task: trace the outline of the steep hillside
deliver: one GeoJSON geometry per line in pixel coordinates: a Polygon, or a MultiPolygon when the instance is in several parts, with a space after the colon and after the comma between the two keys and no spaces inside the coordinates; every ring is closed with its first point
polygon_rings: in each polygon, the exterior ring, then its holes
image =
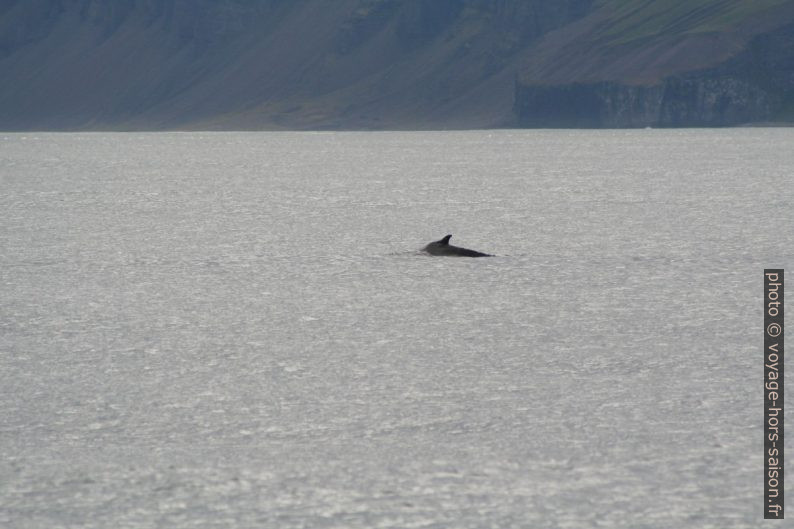
{"type": "Polygon", "coordinates": [[[517,81],[515,108],[519,124],[525,126],[641,127],[648,126],[721,126],[774,121],[794,121],[791,109],[794,102],[794,2],[787,0],[762,0],[751,2],[735,0],[604,0],[593,13],[560,31],[552,32],[534,47],[517,81]]]}
{"type": "Polygon", "coordinates": [[[720,125],[792,119],[794,77],[792,35],[794,0],[416,0],[0,0],[0,130],[168,129],[304,129],[463,128],[517,126],[641,126],[720,125]]]}
{"type": "Polygon", "coordinates": [[[519,59],[528,46],[549,31],[587,14],[592,0],[525,1],[432,0],[131,0],[112,2],[97,0],[5,0],[0,12],[0,129],[142,128],[409,128],[495,126],[511,121],[514,78],[519,59]]]}

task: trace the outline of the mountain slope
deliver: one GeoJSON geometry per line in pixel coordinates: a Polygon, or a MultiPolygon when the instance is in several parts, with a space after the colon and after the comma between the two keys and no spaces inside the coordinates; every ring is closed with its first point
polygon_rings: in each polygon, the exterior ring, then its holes
{"type": "Polygon", "coordinates": [[[773,121],[794,121],[791,109],[794,98],[794,2],[786,0],[760,0],[752,3],[739,0],[605,0],[593,13],[560,31],[552,32],[536,45],[517,82],[515,108],[519,124],[526,126],[633,127],[642,126],[721,126],[773,121]]]}
{"type": "Polygon", "coordinates": [[[0,130],[256,129],[455,128],[518,126],[619,126],[729,124],[786,118],[793,82],[787,28],[794,23],[794,0],[333,0],[11,0],[0,0],[0,130]],[[678,89],[682,98],[721,99],[730,89],[737,93],[717,119],[707,104],[683,104],[674,97],[678,89]]]}
{"type": "Polygon", "coordinates": [[[248,0],[131,0],[122,4],[91,0],[6,0],[0,15],[0,72],[5,80],[0,87],[0,128],[330,128],[433,127],[450,122],[459,126],[493,126],[511,119],[514,59],[538,37],[586,13],[591,0],[533,1],[520,2],[451,0],[272,0],[259,2],[248,0]]]}

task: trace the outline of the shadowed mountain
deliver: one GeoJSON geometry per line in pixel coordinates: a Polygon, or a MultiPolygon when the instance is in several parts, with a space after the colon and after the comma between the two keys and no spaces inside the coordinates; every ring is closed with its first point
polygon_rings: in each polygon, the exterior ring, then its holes
{"type": "Polygon", "coordinates": [[[720,125],[788,118],[791,111],[794,1],[657,0],[271,0],[0,0],[0,130],[256,129],[409,129],[526,126],[629,126],[711,124],[720,125]]]}
{"type": "Polygon", "coordinates": [[[761,0],[754,2],[735,0],[604,0],[596,11],[558,31],[551,32],[533,48],[516,83],[515,109],[519,125],[561,127],[725,126],[757,122],[794,121],[794,3],[790,0],[761,0]]]}

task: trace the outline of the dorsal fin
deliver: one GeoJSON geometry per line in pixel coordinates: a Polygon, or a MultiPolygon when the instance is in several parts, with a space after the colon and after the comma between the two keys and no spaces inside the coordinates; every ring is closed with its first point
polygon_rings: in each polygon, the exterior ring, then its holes
{"type": "Polygon", "coordinates": [[[452,236],[451,234],[444,237],[444,238],[437,242],[441,243],[439,244],[448,245],[449,243],[449,241],[452,236]]]}

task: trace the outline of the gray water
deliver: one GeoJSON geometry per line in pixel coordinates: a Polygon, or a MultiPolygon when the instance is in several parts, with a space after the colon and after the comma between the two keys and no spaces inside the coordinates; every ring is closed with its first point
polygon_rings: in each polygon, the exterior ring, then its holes
{"type": "Polygon", "coordinates": [[[11,528],[553,528],[707,528],[783,527],[784,522],[763,522],[762,341],[762,269],[793,266],[794,129],[739,129],[735,130],[393,133],[0,134],[0,526],[11,528]],[[497,255],[480,259],[430,257],[417,250],[450,232],[453,243],[497,255]]]}

